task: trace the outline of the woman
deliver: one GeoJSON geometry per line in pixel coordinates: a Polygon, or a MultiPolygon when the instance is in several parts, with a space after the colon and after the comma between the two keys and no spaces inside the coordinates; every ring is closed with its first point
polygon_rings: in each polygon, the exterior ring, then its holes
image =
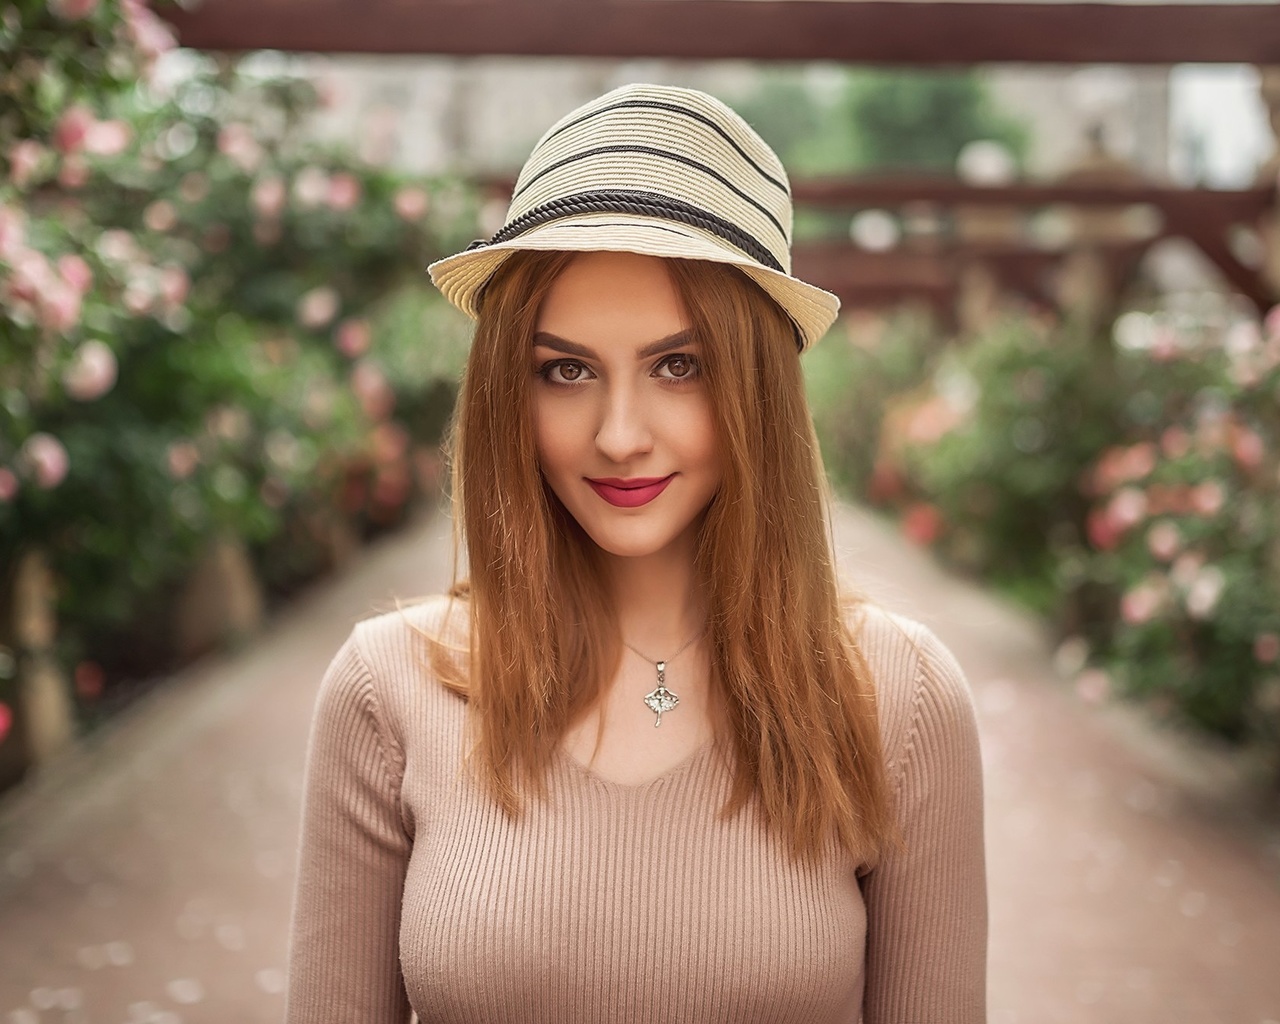
{"type": "Polygon", "coordinates": [[[430,268],[437,286],[478,322],[453,432],[454,502],[471,572],[450,595],[359,624],[332,664],[320,691],[309,763],[291,952],[290,1024],[401,1024],[414,1010],[421,1021],[937,1022],[971,1024],[984,1020],[986,916],[980,759],[969,691],[950,653],[922,626],[838,595],[828,531],[822,470],[805,400],[798,353],[821,337],[839,309],[834,297],[789,275],[790,197],[784,168],[744,120],[703,92],[628,85],[569,114],[541,139],[519,177],[505,228],[430,268]]]}

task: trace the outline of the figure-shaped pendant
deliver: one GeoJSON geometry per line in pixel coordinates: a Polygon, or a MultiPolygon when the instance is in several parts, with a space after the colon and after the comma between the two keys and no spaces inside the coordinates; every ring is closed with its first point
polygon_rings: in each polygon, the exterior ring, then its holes
{"type": "Polygon", "coordinates": [[[658,686],[643,698],[645,703],[656,715],[655,728],[661,725],[662,714],[675,708],[679,701],[679,696],[667,689],[665,685],[665,661],[660,661],[656,663],[658,679],[658,686]]]}

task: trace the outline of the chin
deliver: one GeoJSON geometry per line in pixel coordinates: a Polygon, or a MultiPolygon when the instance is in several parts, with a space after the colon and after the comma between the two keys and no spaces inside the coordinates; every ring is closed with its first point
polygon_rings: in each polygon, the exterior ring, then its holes
{"type": "Polygon", "coordinates": [[[624,523],[596,524],[582,524],[584,532],[602,553],[616,558],[627,559],[637,559],[651,557],[678,550],[686,550],[692,553],[695,541],[697,524],[690,524],[678,531],[646,529],[646,525],[635,521],[630,528],[624,523]]]}

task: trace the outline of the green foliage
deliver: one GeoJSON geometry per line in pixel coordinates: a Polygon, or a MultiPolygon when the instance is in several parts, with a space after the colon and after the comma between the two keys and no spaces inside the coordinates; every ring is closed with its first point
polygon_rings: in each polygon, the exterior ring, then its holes
{"type": "Polygon", "coordinates": [[[958,156],[966,144],[982,139],[1003,143],[1018,159],[1024,155],[1028,139],[1025,127],[997,110],[981,78],[975,72],[875,70],[861,72],[852,77],[844,105],[861,163],[865,167],[930,170],[946,174],[954,173],[958,156]]]}
{"type": "Polygon", "coordinates": [[[817,88],[805,73],[788,69],[764,71],[755,92],[738,103],[741,112],[778,153],[793,176],[839,175],[857,171],[885,169],[954,173],[959,152],[970,142],[988,140],[1003,143],[1020,163],[1030,140],[1025,126],[998,110],[982,77],[976,72],[865,69],[841,70],[824,79],[817,88]]]}
{"type": "Polygon", "coordinates": [[[962,415],[961,422],[930,443],[912,445],[906,454],[907,471],[921,491],[935,503],[947,525],[939,547],[954,563],[1014,588],[1039,605],[1046,600],[1059,550],[1080,546],[1087,504],[1077,490],[1078,480],[1117,429],[1111,402],[1109,346],[1025,319],[1009,319],[968,343],[940,367],[936,386],[962,415]]]}
{"type": "Polygon", "coordinates": [[[9,567],[28,546],[44,547],[59,579],[60,650],[67,659],[104,662],[109,674],[134,668],[111,660],[172,597],[175,587],[214,538],[231,534],[251,544],[272,584],[290,585],[323,562],[316,523],[339,519],[362,533],[395,523],[417,492],[432,493],[439,477],[438,447],[468,331],[464,318],[426,290],[424,264],[474,236],[475,199],[456,179],[416,180],[309,141],[303,122],[318,100],[307,80],[243,73],[233,62],[169,54],[163,77],[154,72],[173,39],[139,0],[20,0],[0,14],[0,397],[0,567],[9,567]]]}
{"type": "Polygon", "coordinates": [[[912,390],[928,378],[937,353],[937,334],[928,312],[905,307],[886,321],[866,321],[858,326],[846,318],[846,332],[837,331],[805,355],[803,363],[808,397],[827,470],[836,484],[863,496],[871,491],[888,403],[896,396],[912,390]]]}

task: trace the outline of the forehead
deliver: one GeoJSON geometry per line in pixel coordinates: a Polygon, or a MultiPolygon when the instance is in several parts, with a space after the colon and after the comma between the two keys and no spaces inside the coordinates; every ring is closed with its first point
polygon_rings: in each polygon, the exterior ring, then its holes
{"type": "Polygon", "coordinates": [[[619,252],[590,252],[577,255],[553,282],[539,310],[536,330],[589,344],[641,345],[689,328],[689,322],[678,293],[662,258],[619,252]]]}

